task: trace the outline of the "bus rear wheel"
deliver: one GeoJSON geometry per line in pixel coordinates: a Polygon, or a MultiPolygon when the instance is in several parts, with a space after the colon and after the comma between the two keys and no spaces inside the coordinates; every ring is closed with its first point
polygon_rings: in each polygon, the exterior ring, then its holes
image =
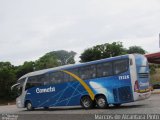
{"type": "Polygon", "coordinates": [[[94,104],[94,103],[89,96],[84,96],[83,98],[82,96],[80,103],[81,101],[81,106],[86,109],[90,109],[93,108],[94,104]]]}
{"type": "Polygon", "coordinates": [[[26,107],[28,111],[34,110],[34,109],[31,102],[29,100],[26,104],[26,107]]]}
{"type": "Polygon", "coordinates": [[[99,95],[101,96],[97,96],[96,99],[96,103],[98,108],[103,109],[108,108],[109,105],[108,104],[106,97],[103,95],[99,95]]]}

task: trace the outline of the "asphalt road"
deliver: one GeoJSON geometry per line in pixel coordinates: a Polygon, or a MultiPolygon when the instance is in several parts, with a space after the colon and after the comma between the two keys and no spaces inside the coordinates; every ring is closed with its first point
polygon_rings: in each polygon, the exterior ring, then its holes
{"type": "MultiPolygon", "coordinates": [[[[96,115],[107,115],[107,119],[108,119],[108,115],[121,114],[160,114],[160,94],[152,94],[150,98],[146,100],[134,102],[132,103],[123,104],[123,105],[119,107],[115,107],[111,106],[110,108],[106,109],[97,109],[85,110],[82,108],[78,106],[74,107],[69,107],[51,108],[48,110],[41,109],[37,109],[33,111],[28,111],[25,109],[17,109],[15,105],[5,106],[0,106],[0,112],[1,116],[0,119],[5,120],[5,117],[18,118],[18,120],[34,120],[38,119],[40,120],[44,119],[47,120],[51,119],[62,120],[75,120],[73,119],[82,120],[92,120],[96,118],[96,115]]],[[[106,120],[106,117],[105,118],[106,120]]]]}

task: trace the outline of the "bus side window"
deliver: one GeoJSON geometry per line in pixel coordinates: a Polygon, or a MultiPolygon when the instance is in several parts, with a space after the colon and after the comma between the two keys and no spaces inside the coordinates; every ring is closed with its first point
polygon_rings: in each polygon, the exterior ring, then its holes
{"type": "Polygon", "coordinates": [[[32,87],[44,85],[44,75],[36,75],[38,76],[33,76],[29,77],[26,85],[26,89],[32,88],[32,87]]]}
{"type": "Polygon", "coordinates": [[[37,83],[40,85],[44,85],[45,80],[46,82],[45,74],[44,74],[37,76],[37,83]]]}
{"type": "Polygon", "coordinates": [[[85,67],[80,67],[79,70],[79,74],[80,78],[84,80],[87,79],[88,79],[88,73],[89,69],[88,66],[83,66],[85,67]]]}
{"type": "Polygon", "coordinates": [[[51,72],[49,76],[51,84],[58,84],[64,82],[64,73],[62,72],[53,72],[52,74],[51,72]]]}
{"type": "Polygon", "coordinates": [[[96,78],[96,65],[91,65],[90,68],[90,78],[96,78]]]}
{"type": "Polygon", "coordinates": [[[50,84],[55,84],[56,82],[56,80],[54,76],[55,76],[55,72],[53,73],[49,73],[49,78],[50,84]]]}
{"type": "Polygon", "coordinates": [[[50,84],[49,73],[46,73],[44,76],[43,80],[45,81],[43,81],[44,85],[49,85],[50,84]]]}
{"type": "Polygon", "coordinates": [[[110,62],[106,63],[97,64],[97,77],[102,77],[111,76],[113,74],[112,70],[113,72],[112,67],[112,63],[110,62]]]}
{"type": "MultiPolygon", "coordinates": [[[[79,76],[79,72],[78,68],[74,68],[69,70],[68,71],[76,75],[77,76],[79,76]]],[[[70,75],[69,76],[69,81],[76,81],[75,78],[70,75]]]]}
{"type": "Polygon", "coordinates": [[[87,66],[86,66],[79,68],[79,74],[80,78],[84,80],[88,79],[92,79],[96,77],[96,66],[94,65],[89,65],[87,66]]]}
{"type": "Polygon", "coordinates": [[[122,60],[116,61],[114,63],[114,74],[119,74],[127,71],[128,69],[129,63],[127,62],[130,62],[126,59],[122,60]]]}
{"type": "Polygon", "coordinates": [[[26,90],[35,86],[33,77],[29,77],[27,82],[26,85],[25,91],[26,90]]]}
{"type": "Polygon", "coordinates": [[[61,83],[64,82],[64,73],[62,72],[57,72],[56,74],[56,78],[55,78],[57,83],[61,83]]]}
{"type": "Polygon", "coordinates": [[[64,82],[69,82],[70,80],[70,75],[69,75],[66,73],[64,73],[64,82]]]}

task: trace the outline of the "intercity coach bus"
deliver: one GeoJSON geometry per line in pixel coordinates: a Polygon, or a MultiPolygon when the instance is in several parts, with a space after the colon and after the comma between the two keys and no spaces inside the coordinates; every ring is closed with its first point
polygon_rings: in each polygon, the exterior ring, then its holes
{"type": "Polygon", "coordinates": [[[18,80],[16,84],[12,86],[12,89],[17,87],[18,91],[18,96],[16,100],[16,104],[18,108],[26,107],[28,111],[29,110],[33,110],[35,108],[45,108],[61,106],[75,106],[80,105],[86,109],[95,107],[100,108],[106,108],[110,105],[120,106],[121,104],[126,103],[133,102],[138,100],[142,100],[150,97],[151,91],[150,93],[149,80],[149,69],[147,60],[144,55],[136,54],[129,54],[125,55],[104,59],[83,63],[72,65],[63,66],[54,68],[46,69],[29,73],[23,76],[18,80]]]}

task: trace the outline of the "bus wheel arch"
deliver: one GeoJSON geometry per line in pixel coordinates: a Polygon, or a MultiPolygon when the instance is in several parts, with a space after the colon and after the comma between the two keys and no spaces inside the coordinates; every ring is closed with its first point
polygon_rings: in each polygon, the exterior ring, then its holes
{"type": "Polygon", "coordinates": [[[94,102],[89,95],[83,95],[80,100],[80,103],[82,107],[86,109],[90,109],[94,107],[94,102]]]}
{"type": "Polygon", "coordinates": [[[28,111],[30,111],[34,110],[34,108],[31,101],[30,100],[26,100],[25,103],[25,107],[26,107],[28,111]]]}
{"type": "Polygon", "coordinates": [[[98,94],[96,95],[95,96],[95,102],[97,107],[101,109],[104,109],[109,107],[108,100],[107,102],[107,97],[103,94],[98,94]]]}

